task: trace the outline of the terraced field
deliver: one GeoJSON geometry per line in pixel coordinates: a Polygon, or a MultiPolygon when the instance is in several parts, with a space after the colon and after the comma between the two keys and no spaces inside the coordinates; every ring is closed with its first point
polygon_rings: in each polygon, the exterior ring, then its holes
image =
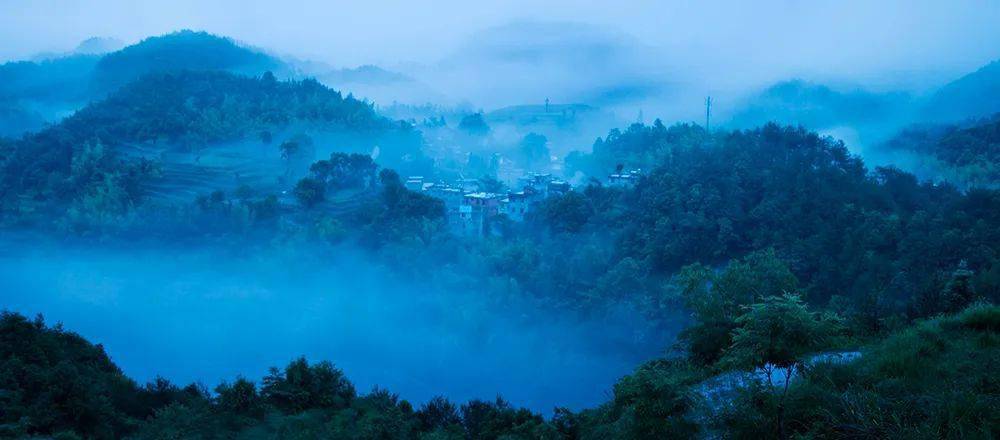
{"type": "Polygon", "coordinates": [[[229,193],[243,185],[250,186],[260,193],[280,193],[290,187],[285,178],[288,166],[274,147],[266,149],[261,144],[238,144],[208,147],[189,152],[167,147],[147,144],[128,147],[122,152],[130,157],[141,157],[156,161],[159,165],[161,172],[148,188],[148,196],[153,200],[175,203],[187,203],[193,201],[197,196],[219,190],[229,193]]]}
{"type": "MultiPolygon", "coordinates": [[[[276,194],[281,205],[289,209],[299,206],[291,192],[294,182],[305,173],[307,167],[304,163],[298,164],[293,177],[287,177],[288,165],[274,146],[265,146],[254,142],[228,145],[214,146],[188,152],[164,146],[148,144],[130,146],[120,151],[130,158],[144,158],[155,161],[160,166],[160,174],[147,188],[147,195],[151,201],[173,204],[189,204],[199,196],[220,190],[230,195],[238,188],[244,185],[251,187],[258,194],[276,194]]],[[[374,191],[357,189],[341,191],[335,194],[327,194],[327,200],[312,208],[332,216],[341,216],[356,210],[375,195],[374,191]]]]}

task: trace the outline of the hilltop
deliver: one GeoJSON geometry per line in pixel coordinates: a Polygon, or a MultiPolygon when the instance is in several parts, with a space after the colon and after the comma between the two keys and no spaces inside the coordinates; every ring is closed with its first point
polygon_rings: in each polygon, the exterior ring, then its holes
{"type": "Polygon", "coordinates": [[[189,30],[184,30],[145,39],[138,43],[107,54],[98,61],[95,67],[94,80],[99,87],[108,89],[123,85],[149,73],[159,73],[176,72],[187,70],[198,71],[224,71],[254,75],[283,68],[283,63],[259,50],[242,45],[229,38],[217,36],[206,32],[197,32],[189,30]]]}
{"type": "Polygon", "coordinates": [[[37,130],[42,124],[15,124],[16,120],[41,118],[47,122],[54,122],[144,75],[156,73],[175,73],[183,71],[222,71],[250,75],[259,75],[269,71],[285,77],[292,70],[281,61],[256,49],[237,43],[231,39],[202,32],[184,30],[160,36],[147,38],[138,43],[116,50],[106,50],[116,47],[116,43],[99,39],[89,39],[81,43],[81,48],[67,55],[57,56],[35,61],[16,61],[0,65],[0,105],[8,109],[0,117],[0,135],[14,136],[37,130]]]}

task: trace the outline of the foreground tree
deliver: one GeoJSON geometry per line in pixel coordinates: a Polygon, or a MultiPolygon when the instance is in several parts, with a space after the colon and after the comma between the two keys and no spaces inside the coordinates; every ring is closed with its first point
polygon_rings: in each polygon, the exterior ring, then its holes
{"type": "Polygon", "coordinates": [[[717,273],[707,266],[697,263],[683,267],[675,280],[685,305],[692,313],[695,322],[681,333],[681,337],[686,343],[691,359],[698,364],[711,365],[720,359],[724,351],[733,343],[733,331],[739,327],[738,319],[745,307],[766,297],[780,295],[797,289],[798,281],[784,262],[778,257],[772,248],[751,253],[740,259],[732,262],[722,271],[717,273]]]}
{"type": "Polygon", "coordinates": [[[737,367],[763,370],[766,376],[769,391],[778,397],[778,409],[775,424],[778,437],[785,439],[784,406],[789,384],[797,368],[803,368],[806,356],[828,346],[838,327],[838,319],[834,316],[826,315],[822,316],[809,312],[799,296],[787,293],[780,296],[769,296],[762,301],[746,308],[746,312],[737,319],[738,326],[734,333],[732,345],[722,360],[724,364],[737,367]],[[782,373],[782,383],[775,385],[774,374],[777,370],[782,373]]]}

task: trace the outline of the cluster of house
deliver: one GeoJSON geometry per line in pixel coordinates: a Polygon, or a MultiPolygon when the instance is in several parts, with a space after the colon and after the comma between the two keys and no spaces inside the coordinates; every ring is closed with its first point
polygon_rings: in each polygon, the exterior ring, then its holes
{"type": "Polygon", "coordinates": [[[407,179],[406,186],[409,190],[422,192],[443,200],[446,208],[449,225],[457,232],[464,235],[475,236],[487,233],[486,226],[490,219],[502,214],[514,221],[522,221],[534,202],[550,197],[564,194],[573,188],[568,182],[556,179],[550,174],[530,173],[519,178],[517,185],[521,190],[504,193],[483,192],[477,179],[459,179],[452,183],[437,183],[427,182],[420,176],[412,176],[407,179]]]}
{"type": "MultiPolygon", "coordinates": [[[[489,233],[486,226],[492,218],[502,215],[513,221],[522,221],[534,203],[553,196],[560,196],[572,190],[571,183],[557,179],[550,174],[529,173],[517,178],[516,186],[520,190],[497,193],[484,191],[478,179],[458,179],[451,183],[437,182],[428,182],[421,176],[409,176],[406,182],[407,189],[428,194],[444,201],[448,222],[454,231],[462,235],[477,236],[489,233]]],[[[620,170],[608,176],[606,183],[610,186],[633,187],[642,177],[641,170],[635,169],[626,171],[620,170]]]]}
{"type": "Polygon", "coordinates": [[[615,173],[608,176],[607,183],[610,186],[632,187],[641,179],[641,170],[635,169],[626,171],[619,170],[615,173]]]}

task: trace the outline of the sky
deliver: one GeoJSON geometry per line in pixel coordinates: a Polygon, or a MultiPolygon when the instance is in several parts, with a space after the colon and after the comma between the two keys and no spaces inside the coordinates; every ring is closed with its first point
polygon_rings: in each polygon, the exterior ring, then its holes
{"type": "Polygon", "coordinates": [[[552,1],[491,1],[441,0],[433,2],[382,0],[361,1],[185,0],[157,1],[107,0],[1,0],[0,5],[0,59],[19,59],[38,52],[68,50],[90,36],[109,36],[129,42],[183,28],[206,30],[296,57],[324,61],[334,65],[430,63],[447,57],[484,29],[519,21],[585,23],[631,36],[665,56],[676,69],[692,67],[707,71],[725,70],[730,76],[833,75],[873,82],[927,75],[943,76],[971,69],[1000,56],[1000,1],[813,1],[767,0],[751,2],[729,1],[617,1],[611,7],[607,1],[556,0],[552,1]]]}

